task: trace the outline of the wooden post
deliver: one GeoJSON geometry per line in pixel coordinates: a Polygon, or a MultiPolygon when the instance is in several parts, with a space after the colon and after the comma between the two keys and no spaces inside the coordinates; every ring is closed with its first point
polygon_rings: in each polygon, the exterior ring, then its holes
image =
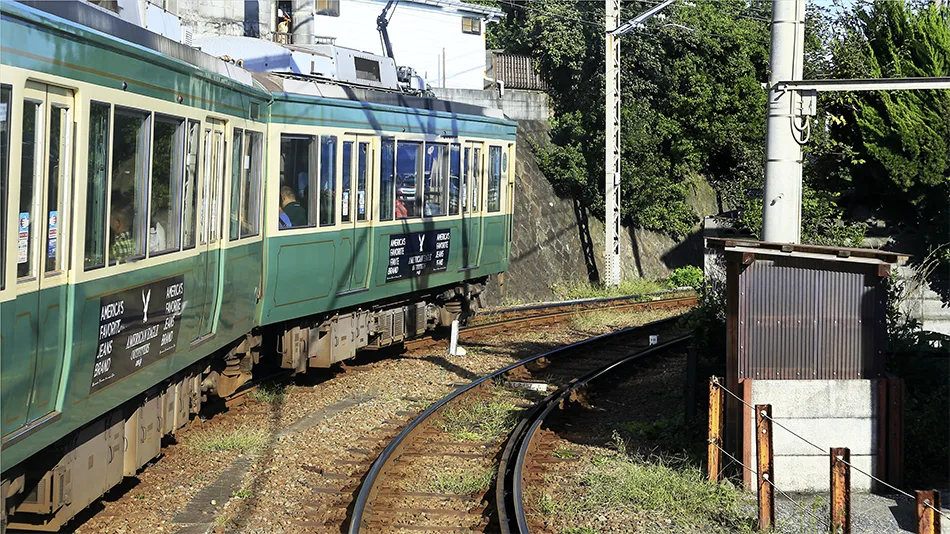
{"type": "Polygon", "coordinates": [[[718,378],[714,376],[710,378],[709,389],[709,415],[708,438],[708,480],[718,482],[721,478],[721,455],[720,448],[722,445],[723,415],[724,407],[724,395],[721,389],[721,384],[718,378]]]}
{"type": "Polygon", "coordinates": [[[918,490],[916,493],[916,512],[915,516],[917,528],[916,530],[917,534],[941,534],[941,519],[935,511],[940,509],[940,496],[939,492],[935,490],[925,491],[918,490]]]}
{"type": "Polygon", "coordinates": [[[768,531],[773,527],[775,520],[774,497],[774,486],[772,435],[771,405],[756,405],[756,441],[758,512],[759,530],[768,531]]]}
{"type": "Polygon", "coordinates": [[[831,478],[830,482],[831,504],[831,534],[851,534],[850,492],[850,450],[846,448],[830,448],[831,478]]]}

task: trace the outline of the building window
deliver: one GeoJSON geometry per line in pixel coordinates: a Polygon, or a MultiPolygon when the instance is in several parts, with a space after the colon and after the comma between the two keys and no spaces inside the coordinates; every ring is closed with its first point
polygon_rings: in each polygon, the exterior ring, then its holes
{"type": "Polygon", "coordinates": [[[316,14],[335,17],[340,17],[340,0],[317,0],[317,6],[316,14]]]}
{"type": "Polygon", "coordinates": [[[481,19],[474,17],[462,17],[462,32],[468,34],[481,35],[481,19]]]}

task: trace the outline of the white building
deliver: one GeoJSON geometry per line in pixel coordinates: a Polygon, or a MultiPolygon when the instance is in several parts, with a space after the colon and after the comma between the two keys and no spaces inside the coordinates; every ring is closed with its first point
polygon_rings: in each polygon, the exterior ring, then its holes
{"type": "MultiPolygon", "coordinates": [[[[247,36],[298,44],[328,43],[386,56],[377,27],[377,18],[387,4],[386,0],[166,0],[148,0],[149,3],[164,3],[164,9],[176,9],[182,24],[196,39],[227,35],[247,36]],[[291,19],[288,27],[278,26],[283,12],[291,19]]],[[[396,65],[411,67],[434,88],[483,89],[486,64],[485,25],[502,17],[502,11],[496,8],[464,3],[459,0],[400,0],[389,12],[388,29],[396,65]]]]}

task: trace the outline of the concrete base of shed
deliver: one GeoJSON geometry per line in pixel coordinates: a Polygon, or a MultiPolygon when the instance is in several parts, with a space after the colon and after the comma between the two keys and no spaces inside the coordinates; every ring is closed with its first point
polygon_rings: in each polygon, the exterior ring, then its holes
{"type": "MultiPolygon", "coordinates": [[[[741,381],[745,399],[751,405],[771,404],[773,421],[773,483],[785,492],[828,492],[830,482],[830,447],[846,447],[850,449],[851,464],[858,469],[883,479],[889,478],[878,455],[887,455],[885,444],[888,425],[881,425],[882,411],[887,411],[886,404],[881,402],[881,380],[745,380],[741,381]]],[[[744,464],[755,469],[756,448],[755,441],[755,415],[752,409],[743,408],[743,438],[744,464]]],[[[869,491],[876,486],[868,476],[851,469],[851,491],[869,491]]],[[[744,475],[747,486],[755,487],[755,475],[746,470],[744,475]]]]}

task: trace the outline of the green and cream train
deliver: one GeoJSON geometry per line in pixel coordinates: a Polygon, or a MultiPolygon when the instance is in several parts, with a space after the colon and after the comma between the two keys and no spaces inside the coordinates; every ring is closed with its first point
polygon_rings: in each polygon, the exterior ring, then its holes
{"type": "Polygon", "coordinates": [[[396,344],[475,310],[488,276],[506,271],[510,249],[516,124],[493,112],[380,87],[381,80],[395,73],[391,60],[338,48],[335,62],[349,61],[361,83],[348,84],[287,68],[256,72],[155,35],[102,13],[97,7],[74,1],[59,14],[4,0],[0,4],[0,154],[2,262],[0,266],[0,404],[3,520],[8,527],[54,530],[158,454],[163,437],[182,427],[210,396],[226,397],[264,368],[304,371],[355,356],[356,351],[396,344]]]}

